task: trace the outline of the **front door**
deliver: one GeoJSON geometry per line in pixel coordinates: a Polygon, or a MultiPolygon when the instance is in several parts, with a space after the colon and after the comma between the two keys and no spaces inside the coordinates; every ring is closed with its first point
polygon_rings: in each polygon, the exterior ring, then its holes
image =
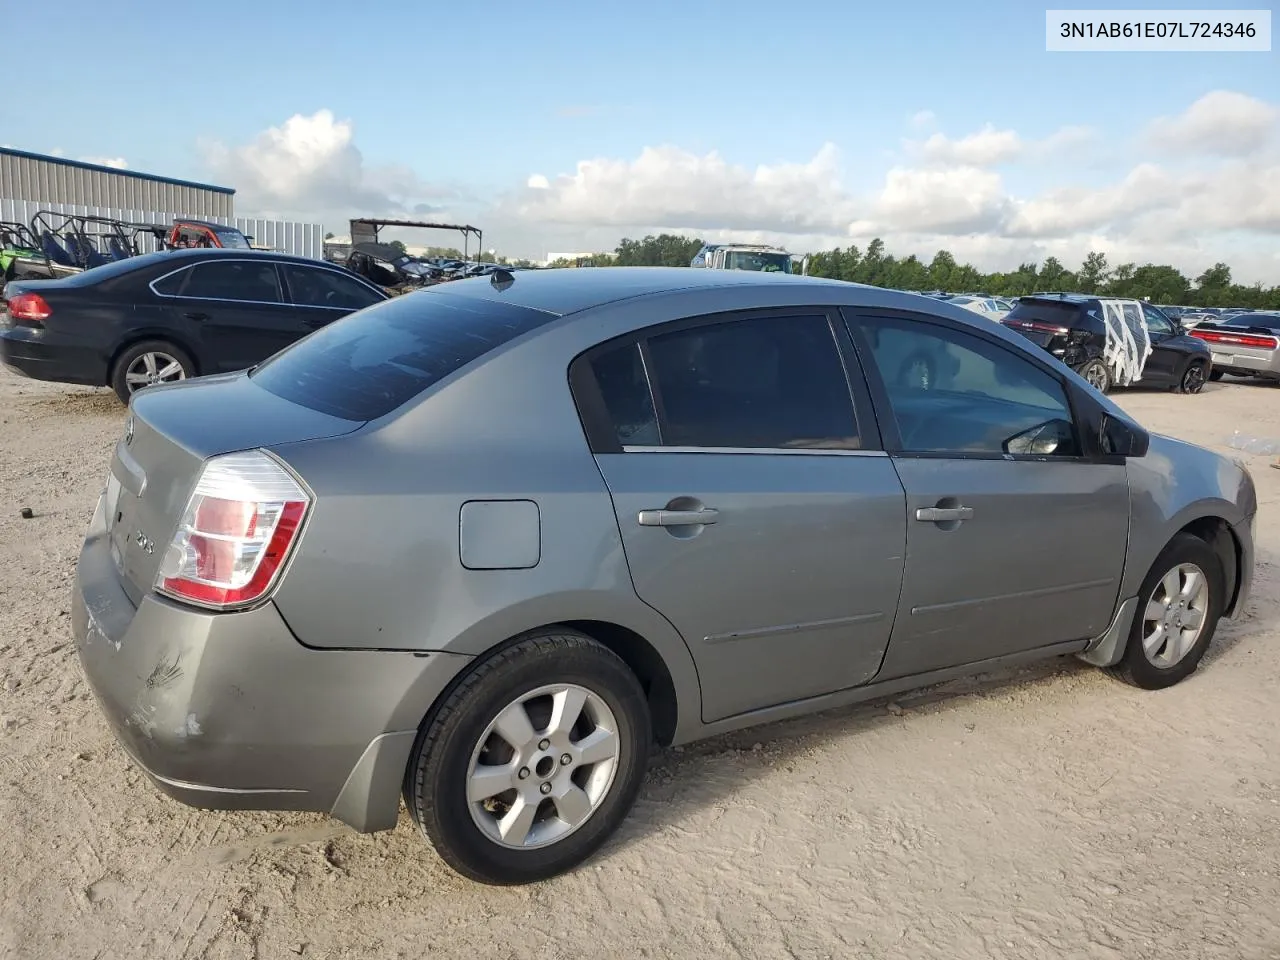
{"type": "Polygon", "coordinates": [[[877,672],[890,635],[901,581],[905,527],[902,489],[890,460],[879,448],[872,416],[857,417],[837,338],[846,336],[823,310],[664,326],[640,343],[632,338],[587,358],[615,448],[596,457],[610,492],[638,597],[663,614],[686,639],[698,667],[705,722],[866,683],[877,672]]]}
{"type": "Polygon", "coordinates": [[[1183,353],[1171,345],[1178,339],[1178,333],[1171,322],[1161,313],[1147,304],[1141,304],[1143,316],[1151,342],[1152,352],[1146,363],[1143,379],[1160,382],[1169,382],[1175,379],[1183,353]]]}
{"type": "Polygon", "coordinates": [[[1129,500],[1125,465],[1085,459],[1064,382],[1047,368],[999,342],[954,326],[900,318],[852,317],[853,323],[883,382],[884,422],[898,435],[885,439],[906,492],[907,539],[903,589],[897,620],[880,679],[910,675],[1095,636],[1107,628],[1117,600],[1127,541],[1129,500]],[[940,373],[926,384],[902,372],[901,355],[933,357],[940,373]]]}
{"type": "Polygon", "coordinates": [[[197,324],[200,331],[202,373],[215,373],[245,369],[262,361],[310,332],[311,311],[300,310],[285,302],[276,265],[273,261],[260,259],[230,260],[221,259],[195,264],[177,297],[169,303],[182,325],[197,324]]]}

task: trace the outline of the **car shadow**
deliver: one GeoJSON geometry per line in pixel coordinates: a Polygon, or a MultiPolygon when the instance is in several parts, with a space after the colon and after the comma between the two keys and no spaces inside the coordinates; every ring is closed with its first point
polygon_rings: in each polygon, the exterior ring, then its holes
{"type": "MultiPolygon", "coordinates": [[[[666,748],[653,755],[636,807],[605,850],[620,850],[667,829],[684,829],[696,811],[732,802],[739,789],[759,780],[778,768],[788,769],[818,741],[833,740],[904,722],[908,715],[966,710],[977,700],[999,697],[1002,693],[1057,683],[1098,670],[1069,654],[1036,663],[979,673],[905,693],[717,736],[682,747],[666,748]]],[[[1280,602],[1251,602],[1244,617],[1237,620],[1222,620],[1201,665],[1209,666],[1240,644],[1268,630],[1280,609],[1280,602]]]]}

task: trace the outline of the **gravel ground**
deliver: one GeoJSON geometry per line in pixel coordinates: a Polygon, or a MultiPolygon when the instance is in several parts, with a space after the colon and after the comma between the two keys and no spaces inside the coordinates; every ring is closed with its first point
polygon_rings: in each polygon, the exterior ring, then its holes
{"type": "MultiPolygon", "coordinates": [[[[403,957],[895,957],[1280,958],[1280,654],[1277,631],[1280,472],[1249,456],[1262,504],[1254,597],[1245,620],[1225,623],[1200,672],[1176,688],[1153,694],[1130,689],[1071,659],[957,682],[904,697],[721,738],[656,756],[637,808],[615,841],[577,873],[530,888],[502,889],[470,885],[447,870],[403,817],[396,831],[365,837],[316,815],[195,812],[159,795],[116,747],[79,673],[67,616],[74,561],[124,415],[109,393],[30,383],[0,372],[0,862],[0,956],[33,960],[403,957]]],[[[1218,384],[1196,398],[1141,391],[1119,397],[1149,427],[1222,449],[1236,428],[1280,439],[1280,391],[1260,385],[1218,384]]]]}

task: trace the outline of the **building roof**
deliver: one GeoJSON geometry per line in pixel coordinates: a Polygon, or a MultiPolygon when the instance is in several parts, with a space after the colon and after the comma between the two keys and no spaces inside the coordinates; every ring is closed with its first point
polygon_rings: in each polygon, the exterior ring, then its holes
{"type": "Polygon", "coordinates": [[[232,188],[166,177],[59,157],[34,153],[0,146],[0,156],[10,156],[18,158],[45,162],[74,168],[107,173],[125,177],[171,185],[215,192],[233,196],[236,191],[232,188]]]}

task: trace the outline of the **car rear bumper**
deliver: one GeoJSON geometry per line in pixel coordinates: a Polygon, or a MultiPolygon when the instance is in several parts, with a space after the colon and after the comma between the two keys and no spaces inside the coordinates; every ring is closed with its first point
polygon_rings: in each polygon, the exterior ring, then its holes
{"type": "Polygon", "coordinates": [[[1236,347],[1222,348],[1214,343],[1211,354],[1213,367],[1217,370],[1251,376],[1261,376],[1280,377],[1280,351],[1269,351],[1242,349],[1236,347]]]}
{"type": "Polygon", "coordinates": [[[55,342],[48,337],[46,331],[36,327],[15,326],[0,329],[0,363],[14,372],[32,379],[102,387],[107,381],[107,363],[95,349],[82,345],[55,342]]]}
{"type": "Polygon", "coordinates": [[[272,603],[242,613],[208,613],[187,609],[149,593],[136,608],[121,585],[111,557],[100,500],[79,560],[71,615],[82,669],[118,741],[161,791],[192,807],[325,811],[364,832],[394,827],[405,768],[422,716],[469,658],[452,654],[310,649],[297,641],[272,603]]]}

